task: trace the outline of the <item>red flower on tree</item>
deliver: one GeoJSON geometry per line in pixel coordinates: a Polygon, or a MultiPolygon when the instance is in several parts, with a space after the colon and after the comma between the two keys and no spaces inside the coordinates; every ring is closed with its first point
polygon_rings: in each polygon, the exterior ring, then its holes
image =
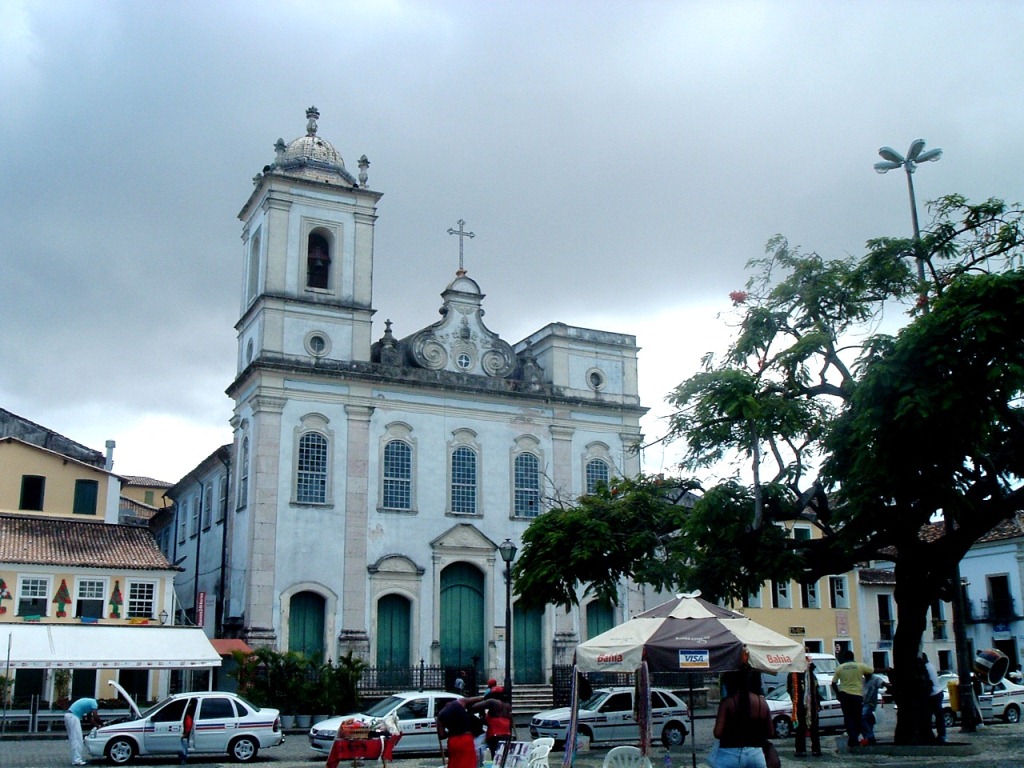
{"type": "Polygon", "coordinates": [[[729,293],[729,296],[735,306],[746,302],[749,296],[748,292],[741,290],[737,290],[729,293]]]}

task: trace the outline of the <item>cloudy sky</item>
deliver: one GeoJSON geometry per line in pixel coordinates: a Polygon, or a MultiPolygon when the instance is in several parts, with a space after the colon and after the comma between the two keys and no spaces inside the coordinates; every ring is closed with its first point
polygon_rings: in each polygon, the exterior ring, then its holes
{"type": "MultiPolygon", "coordinates": [[[[0,406],[96,448],[115,438],[117,471],[175,481],[230,436],[227,388],[233,377],[242,257],[238,213],[279,136],[288,141],[304,133],[306,106],[320,108],[320,135],[334,143],[353,172],[360,154],[370,157],[370,187],[383,193],[376,230],[375,338],[389,317],[401,337],[436,320],[442,290],[457,267],[458,241],[445,233],[461,217],[477,236],[466,244],[466,267],[486,292],[487,325],[512,343],[551,320],[636,334],[648,437],[661,434],[662,399],[671,387],[693,372],[702,353],[723,346],[729,292],[746,283],[745,265],[776,232],[822,255],[859,254],[868,237],[909,234],[910,222],[904,174],[878,175],[871,169],[881,144],[902,151],[918,136],[946,154],[915,175],[920,202],[951,192],[1024,200],[1024,81],[1020,74],[1024,5],[1018,2],[469,2],[119,2],[0,0],[0,406]]],[[[649,450],[647,468],[659,470],[672,456],[649,450]]]]}

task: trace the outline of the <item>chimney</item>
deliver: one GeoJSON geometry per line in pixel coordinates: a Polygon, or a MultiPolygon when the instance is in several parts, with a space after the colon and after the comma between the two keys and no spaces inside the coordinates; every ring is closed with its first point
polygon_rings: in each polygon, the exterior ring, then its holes
{"type": "Polygon", "coordinates": [[[105,442],[106,452],[106,458],[104,468],[108,471],[112,471],[113,463],[113,451],[116,445],[115,440],[108,440],[105,442]]]}

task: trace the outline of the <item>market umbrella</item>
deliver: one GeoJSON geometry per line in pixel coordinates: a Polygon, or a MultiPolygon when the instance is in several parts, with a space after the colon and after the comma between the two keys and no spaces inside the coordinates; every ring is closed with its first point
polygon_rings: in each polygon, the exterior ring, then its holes
{"type": "Polygon", "coordinates": [[[580,672],[636,672],[645,660],[651,672],[722,672],[739,669],[745,665],[764,673],[803,672],[807,667],[804,645],[758,624],[741,613],[705,601],[696,593],[680,595],[576,646],[576,665],[580,672]]]}
{"type": "Polygon", "coordinates": [[[742,614],[701,599],[698,593],[680,595],[577,646],[576,663],[582,672],[612,671],[617,672],[632,672],[638,669],[642,660],[646,658],[651,672],[683,671],[688,672],[721,672],[738,669],[745,663],[763,673],[804,672],[807,666],[803,644],[759,624],[742,614]]]}

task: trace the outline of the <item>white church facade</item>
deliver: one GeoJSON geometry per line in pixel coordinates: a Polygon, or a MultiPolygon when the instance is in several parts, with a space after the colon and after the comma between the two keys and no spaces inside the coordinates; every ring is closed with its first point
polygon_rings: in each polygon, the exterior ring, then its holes
{"type": "MultiPolygon", "coordinates": [[[[502,676],[506,638],[504,565],[497,546],[507,538],[520,547],[523,531],[558,498],[568,501],[616,475],[637,474],[642,408],[638,397],[636,340],[633,336],[549,322],[521,341],[509,344],[483,323],[482,289],[461,266],[443,291],[439,321],[404,335],[373,324],[374,235],[381,193],[369,189],[365,155],[353,177],[338,151],[318,134],[318,111],[309,109],[306,134],[288,144],[278,140],[275,160],[260,173],[241,212],[243,249],[237,375],[226,391],[234,401],[230,512],[225,517],[224,578],[210,582],[204,604],[208,630],[216,628],[248,642],[335,659],[351,650],[374,666],[440,665],[502,676]]],[[[622,620],[622,609],[594,603],[572,610],[513,610],[513,676],[517,683],[543,682],[552,663],[569,663],[575,643],[622,620]]]]}

